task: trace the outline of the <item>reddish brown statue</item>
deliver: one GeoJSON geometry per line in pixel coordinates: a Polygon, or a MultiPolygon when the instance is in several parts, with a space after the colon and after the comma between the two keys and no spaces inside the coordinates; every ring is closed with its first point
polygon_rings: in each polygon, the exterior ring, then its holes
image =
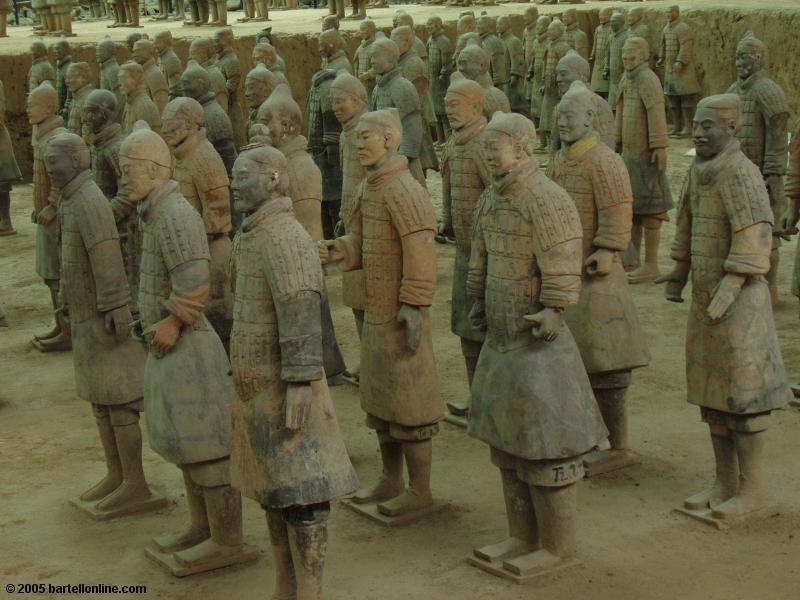
{"type": "Polygon", "coordinates": [[[59,199],[59,193],[52,185],[45,167],[45,149],[47,141],[55,135],[67,132],[61,117],[57,116],[58,106],[58,97],[56,92],[48,83],[43,83],[29,94],[27,104],[27,112],[30,123],[35,129],[31,139],[33,150],[33,211],[32,218],[36,225],[36,272],[49,288],[55,317],[55,327],[47,333],[33,336],[32,345],[42,352],[69,350],[71,346],[70,329],[65,307],[61,305],[59,298],[60,265],[59,252],[59,229],[57,219],[59,199]]]}
{"type": "Polygon", "coordinates": [[[145,127],[136,130],[121,144],[120,159],[123,175],[120,183],[131,202],[137,203],[143,235],[139,299],[140,321],[134,328],[149,348],[144,374],[144,403],[151,449],[182,469],[191,521],[187,531],[156,537],[146,554],[176,575],[187,575],[252,559],[243,544],[240,494],[230,487],[231,407],[234,386],[227,374],[230,368],[222,343],[204,315],[210,286],[208,245],[201,215],[182,197],[178,183],[171,180],[171,157],[166,142],[145,127]]]}
{"type": "Polygon", "coordinates": [[[701,90],[696,74],[693,54],[694,40],[693,33],[690,27],[680,19],[680,8],[676,5],[670,7],[668,13],[669,22],[662,31],[660,55],[656,65],[664,68],[664,92],[668,100],[673,126],[670,136],[686,137],[691,134],[693,113],[701,90]]]}
{"type": "Polygon", "coordinates": [[[125,97],[120,87],[119,80],[119,70],[120,66],[116,58],[117,47],[115,42],[109,38],[105,38],[98,43],[96,49],[96,59],[100,67],[100,89],[108,90],[114,94],[116,101],[117,112],[114,116],[114,121],[121,122],[122,110],[125,103],[125,97]]]}
{"type": "Polygon", "coordinates": [[[536,33],[535,40],[531,45],[531,50],[526,45],[526,51],[530,57],[527,78],[530,85],[530,95],[531,103],[530,114],[538,128],[540,122],[543,99],[544,77],[546,61],[546,53],[549,43],[549,35],[548,30],[552,19],[548,16],[540,16],[536,22],[536,33]]]}
{"type": "Polygon", "coordinates": [[[10,196],[12,184],[21,178],[21,173],[17,164],[8,130],[6,126],[6,102],[4,86],[0,81],[0,236],[6,236],[15,234],[10,215],[10,196]]]}
{"type": "Polygon", "coordinates": [[[557,19],[551,22],[547,28],[549,40],[545,53],[541,92],[542,96],[542,101],[538,131],[540,139],[540,148],[546,149],[549,141],[551,129],[555,129],[556,125],[552,121],[554,110],[558,102],[558,88],[556,80],[556,69],[559,61],[566,55],[571,47],[565,37],[565,25],[557,19]]]}
{"type": "Polygon", "coordinates": [[[429,37],[426,45],[427,51],[427,62],[429,90],[437,122],[436,121],[437,142],[441,144],[445,142],[450,132],[450,128],[446,118],[446,112],[444,104],[444,99],[449,83],[450,75],[454,70],[452,44],[444,33],[442,19],[437,16],[433,16],[428,19],[426,26],[429,37]]]}
{"type": "MultiPolygon", "coordinates": [[[[491,77],[489,73],[489,56],[482,47],[475,45],[468,45],[458,55],[458,72],[465,77],[476,82],[483,87],[485,95],[484,114],[489,120],[495,112],[511,112],[510,103],[504,92],[492,85],[491,77]]],[[[450,80],[457,79],[454,73],[450,80]]]]}
{"type": "Polygon", "coordinates": [[[613,11],[610,7],[604,7],[599,12],[599,24],[594,31],[592,48],[588,59],[592,64],[592,69],[590,87],[591,90],[604,98],[608,98],[609,86],[609,82],[605,75],[606,68],[608,64],[609,48],[609,43],[613,33],[611,23],[611,19],[613,11]]]}
{"type": "Polygon", "coordinates": [[[629,32],[625,27],[625,16],[619,12],[613,12],[611,19],[611,33],[608,45],[608,56],[607,63],[604,73],[604,78],[608,79],[609,84],[608,101],[613,110],[616,111],[618,93],[620,81],[624,72],[624,67],[622,61],[622,51],[625,42],[629,36],[629,32]]]}
{"type": "Polygon", "coordinates": [[[474,550],[470,562],[491,573],[520,581],[576,565],[576,485],[584,475],[581,456],[602,442],[607,434],[594,401],[577,346],[562,318],[563,309],[578,303],[581,284],[581,224],[577,210],[567,193],[545,177],[531,157],[536,135],[533,124],[520,114],[498,114],[491,120],[483,137],[487,160],[494,180],[481,197],[475,210],[467,292],[474,302],[470,317],[475,327],[484,329],[487,335],[477,364],[471,392],[468,434],[490,445],[492,464],[500,468],[509,534],[504,541],[474,550]]]}
{"type": "Polygon", "coordinates": [[[167,30],[156,34],[153,41],[154,49],[157,54],[157,60],[158,66],[168,86],[170,100],[180,95],[180,79],[183,68],[180,60],[172,48],[173,40],[171,32],[167,30]]]}
{"type": "Polygon", "coordinates": [[[132,55],[133,60],[143,67],[144,80],[149,95],[155,104],[160,114],[162,113],[164,108],[169,100],[169,86],[167,80],[158,66],[155,61],[156,55],[156,48],[153,42],[148,39],[141,39],[134,44],[132,55]]]}
{"type": "Polygon", "coordinates": [[[260,107],[272,93],[279,82],[276,76],[262,64],[257,64],[247,75],[245,80],[244,93],[245,99],[249,107],[248,119],[247,122],[248,136],[251,127],[258,122],[258,110],[260,107]]]}
{"type": "MultiPolygon", "coordinates": [[[[456,250],[453,274],[451,314],[451,331],[459,337],[466,366],[468,385],[472,384],[475,367],[485,335],[484,331],[475,328],[468,318],[473,304],[472,299],[467,297],[466,284],[470,251],[473,214],[479,197],[491,182],[491,176],[483,150],[483,134],[488,120],[483,116],[485,97],[482,87],[474,81],[465,79],[452,82],[445,99],[448,115],[453,131],[444,149],[442,175],[443,194],[442,229],[445,234],[454,237],[456,241],[456,250]]],[[[468,404],[463,402],[448,402],[448,408],[455,416],[464,416],[468,410],[468,404]]]]}
{"type": "Polygon", "coordinates": [[[319,37],[318,44],[319,51],[322,58],[322,69],[327,69],[335,71],[344,70],[352,74],[353,69],[343,47],[344,43],[342,38],[338,31],[332,29],[322,32],[319,37]]]}
{"type": "Polygon", "coordinates": [[[371,71],[371,47],[376,38],[377,29],[375,23],[372,19],[367,18],[359,25],[359,33],[361,42],[356,50],[354,55],[355,75],[362,80],[367,89],[370,94],[375,84],[374,74],[371,71]]]}
{"type": "Polygon", "coordinates": [[[119,75],[120,88],[126,99],[122,112],[122,130],[125,135],[132,132],[134,124],[139,121],[145,121],[153,132],[159,132],[161,128],[161,114],[148,93],[144,79],[144,72],[140,64],[128,62],[120,66],[119,75]]]}
{"type": "Polygon", "coordinates": [[[633,214],[632,242],[639,256],[640,266],[627,275],[631,283],[651,282],[659,275],[658,252],[662,223],[669,218],[667,213],[673,206],[671,194],[666,175],[668,142],[663,90],[657,76],[649,67],[649,47],[645,39],[638,37],[628,37],[623,47],[622,57],[625,73],[620,83],[616,102],[617,148],[621,153],[629,174],[634,199],[633,214]],[[644,260],[641,259],[641,245],[643,233],[645,245],[644,260]]]}
{"type": "Polygon", "coordinates": [[[69,309],[73,338],[73,358],[77,395],[92,405],[106,459],[107,473],[103,479],[80,496],[74,503],[96,517],[102,519],[163,507],[167,502],[151,492],[145,479],[142,464],[142,438],[139,421],[142,404],[145,351],[129,334],[131,298],[112,209],[107,199],[92,178],[89,150],[80,136],[70,133],[61,133],[50,138],[44,151],[47,173],[60,192],[59,216],[61,228],[61,268],[64,292],[69,309]]]}
{"type": "Polygon", "coordinates": [[[738,44],[736,50],[736,64],[738,79],[727,91],[741,97],[742,109],[742,122],[737,134],[743,153],[759,168],[766,184],[772,210],[776,221],[773,230],[773,239],[770,269],[767,276],[773,303],[778,302],[777,276],[779,261],[780,236],[784,234],[780,220],[786,210],[787,204],[783,184],[788,156],[787,134],[789,111],[787,99],[782,88],[770,78],[765,67],[767,60],[767,47],[749,31],[738,44]]]}
{"type": "Polygon", "coordinates": [[[246,147],[235,163],[232,187],[237,211],[246,216],[235,239],[232,272],[235,295],[235,318],[231,341],[231,363],[237,395],[233,410],[232,484],[246,497],[256,500],[267,514],[275,577],[273,598],[321,599],[322,581],[327,543],[327,522],[331,501],[356,491],[358,482],[340,433],[323,366],[321,310],[325,293],[324,279],[314,242],[293,214],[291,198],[286,197],[289,179],[286,160],[277,150],[266,146],[246,147]]]}
{"type": "Polygon", "coordinates": [[[197,38],[191,41],[189,51],[190,61],[194,60],[197,64],[205,69],[211,81],[211,88],[219,104],[226,113],[228,109],[228,94],[227,85],[225,77],[217,66],[216,53],[211,38],[197,38]]]}
{"type": "Polygon", "coordinates": [[[550,163],[547,175],[569,193],[578,211],[583,231],[582,284],[579,303],[565,311],[564,318],[575,338],[599,408],[609,432],[610,450],[587,455],[584,460],[588,475],[592,476],[627,466],[638,461],[628,453],[628,424],[625,396],[631,381],[631,370],[648,365],[649,356],[619,254],[627,249],[630,239],[633,199],[629,179],[623,160],[601,140],[593,124],[597,95],[586,88],[582,82],[574,82],[558,105],[557,120],[562,147],[550,163]]]}
{"type": "Polygon", "coordinates": [[[384,472],[376,485],[360,490],[352,500],[357,504],[377,503],[377,512],[390,518],[413,519],[429,511],[433,503],[430,487],[433,436],[438,432],[438,422],[442,416],[432,344],[429,308],[435,291],[436,271],[434,240],[436,222],[430,197],[409,172],[406,158],[397,154],[401,141],[402,127],[397,110],[381,110],[363,114],[356,131],[359,160],[368,172],[361,191],[348,217],[347,235],[320,243],[320,253],[323,263],[339,263],[343,271],[363,267],[366,287],[366,307],[361,349],[360,395],[368,426],[377,432],[384,472]],[[403,457],[409,472],[409,487],[405,489],[403,474],[403,457]]]}
{"type": "Polygon", "coordinates": [[[701,99],[694,117],[693,134],[697,154],[683,190],[671,256],[677,262],[674,271],[660,280],[667,282],[666,296],[669,301],[682,302],[682,291],[691,273],[692,297],[686,339],[687,400],[700,407],[702,420],[708,424],[714,452],[716,477],[711,488],[687,498],[681,511],[707,522],[740,522],[765,512],[761,461],[770,412],[785,406],[791,397],[777,339],[765,276],[770,267],[772,216],[769,196],[760,171],[744,154],[735,136],[741,124],[743,108],[737,95],[727,94],[701,99]]]}
{"type": "Polygon", "coordinates": [[[218,55],[217,66],[225,77],[228,91],[228,113],[233,127],[235,144],[237,149],[245,143],[246,136],[244,131],[245,123],[240,99],[242,82],[242,71],[239,59],[233,47],[234,39],[232,28],[223,28],[216,31],[213,38],[213,43],[218,55]]]}

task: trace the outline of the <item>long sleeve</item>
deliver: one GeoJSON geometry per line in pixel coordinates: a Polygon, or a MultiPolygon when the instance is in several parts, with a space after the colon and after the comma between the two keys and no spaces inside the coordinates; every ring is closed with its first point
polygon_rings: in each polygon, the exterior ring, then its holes
{"type": "Polygon", "coordinates": [[[800,122],[798,122],[792,136],[789,158],[789,163],[786,180],[785,192],[788,197],[796,201],[800,201],[800,122]]]}
{"type": "Polygon", "coordinates": [[[597,211],[597,225],[593,245],[598,248],[621,251],[626,249],[630,241],[633,199],[630,181],[625,165],[619,156],[609,153],[608,160],[600,164],[594,162],[591,177],[597,211]]]}
{"type": "Polygon", "coordinates": [[[729,252],[724,264],[725,272],[743,275],[766,275],[770,268],[770,255],[772,247],[772,228],[769,223],[759,222],[733,233],[729,252]]]}
{"type": "Polygon", "coordinates": [[[684,65],[690,65],[693,60],[693,45],[694,43],[692,30],[688,28],[679,36],[679,48],[676,60],[684,65]]]}
{"type": "Polygon", "coordinates": [[[364,180],[359,185],[350,214],[345,217],[347,234],[337,239],[342,245],[345,257],[339,264],[340,270],[345,271],[356,270],[362,268],[362,219],[361,200],[363,193],[364,180]]]}
{"type": "Polygon", "coordinates": [[[399,293],[399,299],[401,303],[417,306],[431,306],[435,292],[437,272],[435,247],[433,231],[426,229],[403,236],[401,240],[403,257],[403,275],[399,293]]]}
{"type": "Polygon", "coordinates": [[[480,301],[484,301],[485,297],[485,288],[488,258],[481,223],[484,203],[487,201],[487,197],[491,190],[485,190],[476,207],[471,238],[471,244],[469,264],[466,286],[466,292],[468,296],[480,301]]]}
{"type": "Polygon", "coordinates": [[[446,228],[452,227],[452,203],[450,177],[451,179],[450,156],[454,142],[453,138],[451,135],[445,144],[442,156],[441,165],[442,197],[442,220],[446,228]]]}
{"type": "Polygon", "coordinates": [[[540,250],[537,254],[538,265],[541,271],[541,285],[539,293],[539,300],[543,306],[551,308],[563,308],[577,304],[580,295],[581,279],[582,239],[574,238],[559,243],[545,250],[540,250]]]}
{"type": "Polygon", "coordinates": [[[421,112],[417,109],[416,111],[406,113],[401,119],[403,134],[401,144],[398,153],[409,158],[418,158],[420,153],[423,133],[423,128],[421,112]]]}
{"type": "Polygon", "coordinates": [[[778,112],[768,117],[765,121],[766,128],[765,135],[764,158],[764,164],[762,169],[763,175],[784,175],[786,172],[788,153],[787,127],[789,114],[787,110],[786,112],[778,112]]]}
{"type": "Polygon", "coordinates": [[[667,148],[668,144],[666,116],[665,107],[662,94],[660,102],[653,103],[646,107],[648,126],[648,144],[650,149],[667,148]]]}
{"type": "Polygon", "coordinates": [[[676,221],[675,236],[671,245],[670,256],[673,260],[679,263],[690,263],[691,259],[691,235],[692,219],[690,202],[691,186],[690,179],[691,173],[683,185],[681,192],[680,199],[676,213],[676,221]]]}
{"type": "Polygon", "coordinates": [[[209,261],[205,259],[191,259],[170,270],[171,293],[164,306],[170,313],[186,325],[193,325],[201,316],[207,307],[210,287],[209,261]]]}

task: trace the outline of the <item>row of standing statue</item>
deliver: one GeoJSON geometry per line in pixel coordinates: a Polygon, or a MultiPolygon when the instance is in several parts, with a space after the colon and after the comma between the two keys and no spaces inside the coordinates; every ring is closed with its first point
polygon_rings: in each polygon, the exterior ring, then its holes
{"type": "MultiPolygon", "coordinates": [[[[310,80],[305,123],[273,45],[261,40],[253,51],[255,66],[245,77],[246,129],[239,97],[241,73],[229,28],[193,43],[187,68],[155,47],[167,34],[133,44],[133,61],[117,67],[118,88],[92,90],[89,69],[76,62],[51,86],[44,58],[32,66],[28,113],[33,133],[38,272],[52,292],[58,326],[34,343],[44,349],[72,345],[78,395],[92,403],[109,473],[74,503],[100,518],[158,508],[166,501],[148,487],[142,467],[139,415],[144,410],[151,448],[183,471],[190,519],[188,530],[154,539],[147,555],[180,576],[254,559],[243,542],[240,493],[266,510],[275,574],[275,598],[320,598],[330,502],[342,497],[353,510],[387,524],[409,523],[438,509],[430,485],[433,441],[443,415],[432,344],[430,308],[436,291],[436,237],[455,239],[451,329],[460,339],[470,386],[469,401],[448,406],[470,435],[487,443],[501,476],[509,529],[506,540],[473,550],[472,564],[506,578],[526,580],[576,564],[576,484],[580,479],[638,462],[628,448],[626,396],[634,371],[650,361],[622,259],[644,227],[646,264],[651,265],[650,241],[671,206],[665,176],[668,139],[664,92],[651,68],[649,44],[633,31],[622,45],[614,117],[584,55],[589,44],[560,44],[571,24],[551,21],[544,53],[512,68],[493,49],[494,19],[477,18],[477,37],[463,33],[453,53],[438,17],[429,18],[427,45],[415,36],[410,15],[401,12],[388,39],[365,20],[353,70],[332,18],[318,39],[323,68],[310,80]],[[341,267],[344,303],[352,308],[361,346],[360,365],[346,371],[358,383],[367,426],[376,432],[383,470],[376,483],[360,488],[337,424],[327,381],[345,372],[326,295],[322,264],[341,267]],[[443,212],[437,221],[424,171],[437,168],[443,176],[443,212]],[[535,159],[536,120],[551,156],[545,172],[535,159]],[[537,97],[536,63],[542,59],[544,78],[537,97]]],[[[763,493],[761,458],[770,412],[786,405],[791,395],[779,350],[767,281],[776,259],[777,234],[795,225],[800,197],[800,152],[794,152],[787,187],[793,208],[779,213],[786,159],[786,98],[765,72],[765,46],[750,34],[736,46],[738,80],[727,93],[698,100],[681,92],[683,127],[673,121],[675,135],[691,129],[697,154],[682,189],[671,256],[676,268],[662,277],[668,300],[679,302],[691,276],[692,298],[686,337],[687,395],[708,425],[716,461],[714,485],[686,499],[681,510],[707,523],[735,524],[770,512],[763,493]]],[[[687,36],[674,9],[661,55],[674,71],[688,69],[687,36]]],[[[113,60],[113,42],[100,42],[97,57],[105,72],[113,60]]]]}

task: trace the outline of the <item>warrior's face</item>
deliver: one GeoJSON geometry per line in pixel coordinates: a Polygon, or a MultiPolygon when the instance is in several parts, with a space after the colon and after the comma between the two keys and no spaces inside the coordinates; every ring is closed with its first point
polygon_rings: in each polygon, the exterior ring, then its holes
{"type": "Polygon", "coordinates": [[[735,61],[738,77],[743,80],[748,78],[761,69],[761,55],[751,47],[741,46],[737,48],[735,61]]]}
{"type": "Polygon", "coordinates": [[[380,47],[372,51],[370,62],[371,68],[379,75],[386,73],[396,66],[396,62],[388,49],[380,47]]]}
{"type": "Polygon", "coordinates": [[[625,23],[625,17],[620,13],[614,13],[611,18],[610,22],[612,31],[615,33],[622,31],[625,23]]]}
{"type": "Polygon", "coordinates": [[[621,58],[625,71],[631,71],[635,69],[646,61],[647,57],[645,53],[638,45],[626,42],[623,47],[621,58]]]}
{"type": "Polygon", "coordinates": [[[118,76],[118,82],[123,93],[129,95],[133,92],[138,88],[139,82],[134,77],[130,75],[128,71],[124,69],[120,69],[118,76]]]}
{"type": "Polygon", "coordinates": [[[262,106],[258,112],[258,121],[267,127],[270,135],[271,145],[277,148],[281,146],[285,140],[295,135],[295,131],[291,121],[274,108],[262,106]]]}
{"type": "Polygon", "coordinates": [[[526,158],[525,153],[520,144],[516,143],[511,136],[497,130],[487,129],[484,135],[483,146],[487,164],[494,177],[499,177],[508,173],[516,166],[526,158]]]}
{"type": "Polygon", "coordinates": [[[69,91],[73,93],[79,90],[88,83],[82,71],[76,68],[73,63],[67,72],[66,81],[66,85],[69,91]]]}
{"type": "Polygon", "coordinates": [[[235,162],[232,173],[231,190],[233,197],[235,211],[244,214],[249,214],[255,211],[265,201],[269,198],[269,183],[264,181],[262,165],[241,155],[235,162]]]}
{"type": "Polygon", "coordinates": [[[178,146],[190,135],[192,127],[186,119],[174,118],[168,118],[163,120],[162,124],[161,135],[164,140],[170,148],[174,149],[178,146]]]}
{"type": "Polygon", "coordinates": [[[551,41],[555,41],[561,38],[564,32],[564,27],[562,23],[552,22],[548,27],[548,35],[551,41]]]}
{"type": "Polygon", "coordinates": [[[110,119],[107,111],[98,103],[86,101],[83,107],[82,114],[82,123],[88,127],[92,133],[98,133],[106,126],[110,119]]]}
{"type": "Polygon", "coordinates": [[[359,32],[360,38],[364,41],[369,41],[374,37],[375,33],[375,27],[372,23],[362,22],[359,27],[359,32]]]}
{"type": "Polygon", "coordinates": [[[133,202],[138,202],[144,199],[155,189],[163,183],[156,178],[158,165],[150,161],[139,159],[134,159],[120,154],[120,169],[122,174],[118,183],[125,191],[129,200],[133,202]]]}
{"type": "Polygon", "coordinates": [[[439,32],[442,26],[440,21],[436,19],[430,18],[426,23],[426,27],[427,33],[431,36],[439,32]]]}
{"type": "Polygon", "coordinates": [[[113,56],[114,52],[113,47],[107,44],[100,43],[96,48],[96,59],[98,63],[102,63],[108,60],[113,56]]]}
{"type": "Polygon", "coordinates": [[[559,62],[556,68],[556,78],[559,94],[564,95],[569,88],[572,82],[580,79],[580,76],[577,70],[573,69],[561,62],[559,62]]]}
{"type": "Polygon", "coordinates": [[[55,187],[62,188],[75,178],[80,171],[80,161],[76,152],[74,153],[68,151],[63,147],[50,144],[46,147],[45,156],[45,166],[47,173],[55,187]]]}
{"type": "Polygon", "coordinates": [[[374,167],[384,162],[388,155],[389,150],[386,136],[382,128],[374,124],[362,121],[357,125],[356,134],[356,142],[358,157],[360,164],[365,167],[374,167]]]}
{"type": "Polygon", "coordinates": [[[252,108],[258,108],[267,98],[269,94],[266,85],[261,81],[252,77],[248,77],[245,82],[244,94],[249,106],[252,108]]]}
{"type": "Polygon", "coordinates": [[[361,100],[352,95],[336,89],[332,87],[330,95],[332,110],[335,116],[340,123],[345,123],[349,122],[364,109],[364,104],[361,100]]]}
{"type": "Polygon", "coordinates": [[[180,80],[180,87],[184,96],[190,97],[196,99],[200,97],[205,91],[201,83],[200,78],[190,77],[184,74],[180,80]]]}
{"type": "Polygon", "coordinates": [[[674,22],[678,20],[680,13],[679,7],[675,6],[671,6],[668,13],[668,18],[670,22],[674,22]]]}
{"type": "Polygon", "coordinates": [[[34,125],[42,122],[55,114],[55,106],[52,106],[42,98],[32,94],[28,96],[27,107],[27,114],[30,123],[34,125]]]}
{"type": "Polygon", "coordinates": [[[473,121],[481,112],[481,108],[477,102],[470,100],[461,94],[448,93],[445,98],[445,109],[449,122],[453,129],[458,130],[463,128],[473,121]]]}
{"type": "Polygon", "coordinates": [[[694,115],[692,132],[696,153],[699,158],[707,160],[719,154],[730,142],[735,134],[735,130],[719,111],[706,107],[699,107],[694,115]]]}
{"type": "Polygon", "coordinates": [[[528,8],[524,13],[524,21],[526,25],[532,25],[537,21],[538,17],[538,11],[534,8],[528,8]]]}
{"type": "Polygon", "coordinates": [[[560,138],[566,143],[570,144],[579,140],[592,131],[593,127],[593,115],[579,102],[568,99],[560,102],[558,106],[558,115],[557,124],[560,138]]]}
{"type": "Polygon", "coordinates": [[[600,24],[606,24],[610,22],[612,14],[612,10],[609,8],[605,8],[600,11],[599,16],[599,20],[600,24]]]}
{"type": "Polygon", "coordinates": [[[457,64],[458,71],[462,73],[466,78],[474,81],[483,74],[488,72],[488,65],[480,60],[476,60],[476,53],[470,52],[465,49],[465,50],[459,53],[457,64]]]}

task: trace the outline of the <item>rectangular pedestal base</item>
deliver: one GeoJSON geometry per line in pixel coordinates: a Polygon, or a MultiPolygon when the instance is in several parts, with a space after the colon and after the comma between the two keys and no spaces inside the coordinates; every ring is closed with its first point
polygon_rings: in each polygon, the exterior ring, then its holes
{"type": "Polygon", "coordinates": [[[607,473],[642,463],[640,459],[635,453],[628,450],[605,450],[603,451],[593,451],[583,456],[585,472],[585,477],[591,477],[607,473]]]}
{"type": "Polygon", "coordinates": [[[245,545],[240,553],[232,556],[227,556],[197,564],[190,566],[185,566],[179,563],[172,553],[161,552],[155,544],[150,543],[144,550],[145,556],[156,563],[176,577],[184,577],[217,569],[254,561],[258,559],[258,551],[251,547],[245,545]]]}
{"type": "Polygon", "coordinates": [[[377,503],[358,504],[348,500],[342,500],[342,504],[354,512],[374,522],[387,527],[397,527],[407,525],[413,523],[438,512],[445,508],[446,504],[435,502],[430,506],[420,510],[411,512],[398,516],[388,516],[378,512],[377,503]]]}
{"type": "Polygon", "coordinates": [[[748,513],[737,519],[717,519],[712,516],[712,510],[708,508],[700,510],[692,510],[682,506],[674,509],[674,512],[687,516],[711,526],[715,527],[720,530],[724,530],[742,525],[750,522],[779,514],[779,510],[777,506],[771,506],[762,508],[748,513]]]}
{"type": "Polygon", "coordinates": [[[169,500],[153,490],[149,499],[127,504],[115,509],[105,511],[96,509],[97,500],[86,502],[79,499],[81,498],[70,499],[70,504],[74,506],[95,520],[102,521],[108,520],[130,515],[158,510],[167,506],[169,500]]]}
{"type": "Polygon", "coordinates": [[[468,420],[468,416],[458,416],[451,413],[447,413],[444,417],[444,421],[451,424],[465,429],[467,428],[468,420]]]}
{"type": "Polygon", "coordinates": [[[567,569],[576,567],[580,565],[581,561],[576,558],[572,558],[560,561],[547,568],[521,574],[514,573],[503,566],[504,560],[490,561],[484,560],[473,555],[468,558],[468,563],[484,571],[501,578],[521,584],[528,583],[537,579],[553,575],[567,569]]]}

